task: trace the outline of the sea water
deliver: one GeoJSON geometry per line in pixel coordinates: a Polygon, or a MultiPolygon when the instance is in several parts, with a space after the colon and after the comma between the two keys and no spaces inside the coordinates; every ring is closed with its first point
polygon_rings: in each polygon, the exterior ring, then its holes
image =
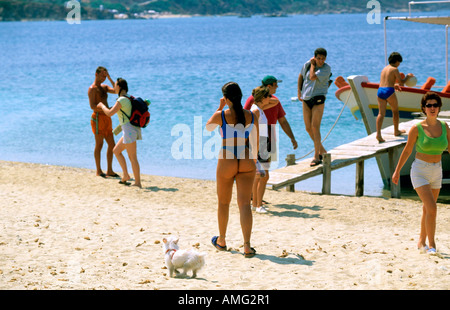
{"type": "MultiPolygon", "coordinates": [[[[313,144],[304,127],[301,104],[290,99],[297,96],[297,78],[303,63],[310,59],[318,46],[328,50],[327,62],[332,68],[333,78],[361,74],[376,82],[384,65],[384,37],[383,24],[369,24],[365,14],[340,14],[336,15],[299,15],[276,18],[254,16],[250,18],[226,17],[203,17],[144,20],[81,20],[81,24],[69,24],[63,21],[27,22],[0,22],[0,159],[96,169],[93,155],[94,139],[90,124],[91,113],[87,92],[95,77],[95,68],[105,66],[114,80],[120,77],[127,79],[130,94],[151,100],[151,123],[143,131],[143,140],[138,142],[138,156],[143,174],[150,174],[215,180],[218,148],[213,147],[218,138],[217,132],[211,134],[204,129],[206,122],[219,106],[222,85],[229,81],[235,81],[241,86],[245,100],[265,75],[273,75],[282,80],[276,94],[287,113],[286,117],[299,145],[297,150],[293,150],[290,140],[279,126],[279,167],[285,166],[284,157],[293,153],[297,159],[303,157],[313,149],[313,144]]],[[[413,72],[421,85],[429,75],[437,79],[436,85],[445,85],[445,28],[440,26],[388,21],[388,52],[399,51],[404,60],[400,67],[401,72],[413,72]]],[[[328,92],[321,130],[325,148],[329,150],[367,135],[362,120],[356,120],[345,105],[334,96],[337,88],[333,83],[328,92]]],[[[354,195],[355,165],[332,172],[332,193],[354,195]]],[[[383,185],[376,160],[365,161],[365,195],[383,195],[383,185]]],[[[321,192],[321,176],[297,183],[296,190],[321,192]]],[[[102,155],[102,167],[106,170],[106,141],[102,155]]],[[[108,102],[111,107],[118,96],[109,93],[108,102]]],[[[119,163],[114,159],[114,169],[121,174],[119,163]]],[[[113,116],[113,128],[118,124],[117,116],[113,116]]]]}

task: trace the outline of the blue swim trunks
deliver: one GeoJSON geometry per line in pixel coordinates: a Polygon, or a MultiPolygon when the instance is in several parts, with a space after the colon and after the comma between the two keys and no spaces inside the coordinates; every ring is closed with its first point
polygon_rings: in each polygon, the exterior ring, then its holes
{"type": "Polygon", "coordinates": [[[377,94],[378,97],[384,100],[387,100],[394,92],[395,94],[395,88],[393,87],[379,87],[377,94]]]}

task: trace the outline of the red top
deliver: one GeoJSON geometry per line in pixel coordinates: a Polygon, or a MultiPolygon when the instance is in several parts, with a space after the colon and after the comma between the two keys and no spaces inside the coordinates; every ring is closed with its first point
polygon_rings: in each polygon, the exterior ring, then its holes
{"type": "MultiPolygon", "coordinates": [[[[285,116],[286,114],[280,102],[277,105],[268,109],[264,110],[264,114],[266,115],[268,121],[268,125],[275,125],[279,119],[285,116]]],[[[253,103],[254,103],[254,99],[251,95],[247,100],[244,106],[244,109],[249,110],[250,110],[253,103]]],[[[276,96],[272,95],[273,98],[278,99],[276,96]]]]}

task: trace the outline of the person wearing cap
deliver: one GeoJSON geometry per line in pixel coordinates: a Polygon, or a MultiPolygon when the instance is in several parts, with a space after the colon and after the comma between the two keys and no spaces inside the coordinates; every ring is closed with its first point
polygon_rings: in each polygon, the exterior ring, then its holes
{"type": "Polygon", "coordinates": [[[303,116],[306,130],[310,136],[314,143],[314,148],[315,152],[314,157],[310,165],[315,166],[321,163],[322,156],[326,151],[321,142],[320,126],[324,110],[324,105],[329,85],[329,82],[331,74],[331,67],[326,63],[327,51],[323,48],[319,48],[314,51],[314,56],[304,64],[298,78],[298,99],[302,101],[303,109],[303,116]]]}
{"type": "MultiPolygon", "coordinates": [[[[258,184],[254,184],[254,188],[259,188],[263,191],[265,191],[266,185],[269,179],[269,171],[270,161],[277,161],[277,153],[275,140],[276,134],[275,129],[275,125],[279,122],[282,129],[291,140],[293,149],[297,149],[298,145],[290,126],[289,122],[286,118],[286,114],[278,98],[274,94],[276,93],[278,86],[282,81],[271,75],[267,75],[262,80],[262,86],[268,87],[271,98],[269,104],[267,105],[269,108],[263,110],[267,120],[269,140],[268,149],[270,156],[267,160],[267,162],[264,166],[265,170],[265,177],[254,178],[258,184]]],[[[250,110],[255,100],[254,99],[253,95],[248,97],[243,109],[250,110]]],[[[264,193],[259,193],[258,197],[263,197],[264,193]]],[[[253,197],[256,197],[257,193],[253,193],[253,197]]]]}

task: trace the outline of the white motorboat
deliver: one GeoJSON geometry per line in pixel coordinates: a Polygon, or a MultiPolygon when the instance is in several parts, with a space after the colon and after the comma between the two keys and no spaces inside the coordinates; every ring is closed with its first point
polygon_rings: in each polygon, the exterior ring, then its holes
{"type": "MultiPolygon", "coordinates": [[[[376,131],[375,121],[378,114],[377,92],[379,87],[379,83],[370,82],[366,76],[358,76],[356,75],[347,77],[347,83],[342,77],[338,77],[334,83],[339,87],[335,94],[338,99],[346,104],[350,110],[353,116],[357,119],[363,119],[368,135],[376,131]]],[[[435,90],[431,88],[434,78],[428,78],[428,82],[419,87],[400,87],[402,91],[396,91],[399,107],[400,122],[404,122],[418,117],[421,112],[420,103],[421,99],[425,93],[431,90],[437,93],[442,99],[443,105],[441,111],[450,111],[450,84],[443,89],[439,90],[435,90]]],[[[383,128],[387,127],[392,125],[392,111],[388,104],[385,118],[383,124],[383,128]]]]}

